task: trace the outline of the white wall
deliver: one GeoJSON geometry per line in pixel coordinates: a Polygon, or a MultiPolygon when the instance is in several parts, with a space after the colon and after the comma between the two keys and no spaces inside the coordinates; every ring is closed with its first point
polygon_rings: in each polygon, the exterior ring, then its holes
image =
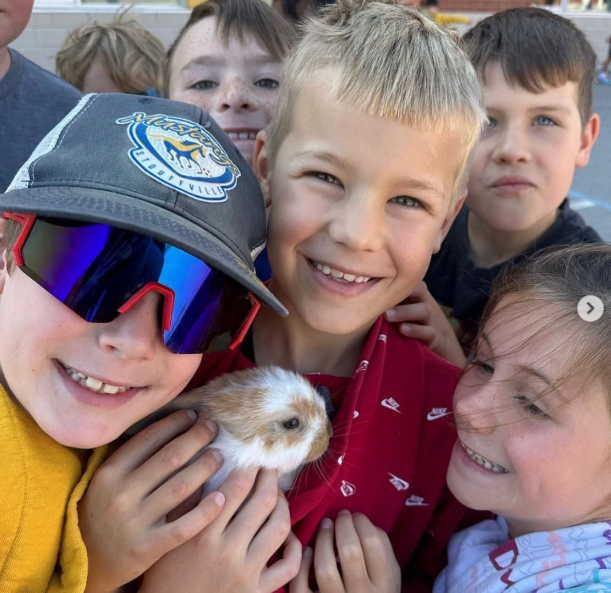
{"type": "MultiPolygon", "coordinates": [[[[88,10],[78,9],[38,9],[34,11],[28,26],[22,34],[11,46],[36,63],[49,70],[54,71],[54,62],[56,53],[61,47],[68,32],[90,21],[111,22],[115,16],[116,6],[111,9],[88,10]]],[[[160,9],[154,12],[133,9],[126,15],[126,19],[132,18],[138,21],[162,40],[167,49],[188,18],[189,11],[185,9],[175,8],[164,10],[160,9]]]]}
{"type": "MultiPolygon", "coordinates": [[[[91,20],[108,22],[113,19],[116,7],[101,7],[95,10],[71,9],[35,9],[29,24],[21,37],[11,45],[38,64],[52,71],[54,70],[54,58],[69,31],[91,20]]],[[[173,40],[186,21],[189,13],[188,9],[175,8],[154,10],[134,9],[129,14],[159,37],[167,47],[173,40]]],[[[586,34],[597,54],[600,63],[606,58],[608,47],[604,40],[611,35],[611,13],[576,13],[569,16],[586,34]]],[[[476,22],[487,15],[470,13],[469,17],[476,22]]]]}

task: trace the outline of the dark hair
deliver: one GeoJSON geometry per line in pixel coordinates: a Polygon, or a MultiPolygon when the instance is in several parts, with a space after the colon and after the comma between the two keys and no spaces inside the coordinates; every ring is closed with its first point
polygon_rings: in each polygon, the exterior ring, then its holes
{"type": "Polygon", "coordinates": [[[596,61],[595,53],[583,33],[570,21],[545,9],[535,8],[516,8],[497,13],[481,21],[464,35],[463,42],[477,72],[485,84],[486,68],[489,64],[499,64],[507,81],[534,93],[542,92],[546,86],[557,87],[571,81],[578,85],[578,104],[582,125],[586,124],[592,114],[592,87],[596,61]]]}
{"type": "Polygon", "coordinates": [[[22,225],[13,219],[8,219],[5,225],[3,241],[3,248],[5,252],[6,265],[8,273],[12,273],[15,268],[15,260],[13,252],[13,249],[22,229],[22,225]]]}
{"type": "Polygon", "coordinates": [[[280,62],[283,61],[296,38],[296,31],[293,26],[272,8],[261,0],[208,0],[194,8],[187,22],[183,27],[167,52],[165,72],[165,85],[166,97],[168,93],[172,59],[178,45],[188,30],[195,24],[207,17],[217,17],[216,30],[224,44],[228,43],[229,38],[232,34],[236,34],[241,43],[250,35],[276,59],[280,62]]]}
{"type": "Polygon", "coordinates": [[[602,242],[591,244],[576,244],[544,250],[514,266],[508,266],[493,284],[492,290],[480,327],[480,336],[490,322],[509,323],[516,328],[516,336],[524,332],[524,325],[521,321],[524,315],[536,315],[539,321],[536,334],[518,346],[521,350],[530,340],[546,335],[553,335],[556,343],[551,355],[565,355],[570,351],[568,358],[570,363],[557,385],[577,375],[582,379],[581,384],[584,389],[594,381],[599,380],[606,389],[611,408],[611,299],[611,245],[602,242]],[[584,321],[579,315],[577,307],[580,300],[587,295],[594,295],[602,301],[604,308],[603,316],[595,322],[584,321]]]}

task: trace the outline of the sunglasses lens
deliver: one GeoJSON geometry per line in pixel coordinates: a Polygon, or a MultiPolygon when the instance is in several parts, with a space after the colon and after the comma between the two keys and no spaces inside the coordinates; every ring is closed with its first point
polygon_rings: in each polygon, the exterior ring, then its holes
{"type": "Polygon", "coordinates": [[[243,287],[226,276],[209,267],[205,263],[175,247],[168,246],[166,253],[166,264],[159,278],[159,283],[174,290],[175,298],[170,330],[164,331],[164,341],[170,350],[176,353],[210,352],[228,349],[240,332],[256,304],[243,287]]]}
{"type": "Polygon", "coordinates": [[[170,329],[163,332],[164,341],[170,350],[176,353],[197,353],[227,349],[240,332],[256,304],[243,287],[197,258],[177,248],[147,236],[102,224],[85,224],[73,221],[37,218],[22,248],[23,271],[55,297],[88,322],[107,323],[118,317],[120,307],[150,282],[159,283],[175,292],[170,329]]]}

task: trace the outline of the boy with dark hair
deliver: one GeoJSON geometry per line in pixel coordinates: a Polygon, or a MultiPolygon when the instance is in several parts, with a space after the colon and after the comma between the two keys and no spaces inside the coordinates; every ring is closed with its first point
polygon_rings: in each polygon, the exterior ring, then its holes
{"type": "Polygon", "coordinates": [[[7,45],[16,40],[26,27],[32,11],[33,0],[0,0],[0,111],[2,118],[0,125],[0,194],[4,191],[19,168],[30,155],[36,146],[49,130],[59,122],[77,103],[81,95],[76,89],[53,74],[41,68],[7,45]]]}
{"type": "Polygon", "coordinates": [[[464,44],[482,83],[488,115],[488,124],[475,149],[470,167],[466,202],[449,232],[439,253],[434,256],[425,279],[430,295],[422,286],[409,304],[397,307],[389,314],[391,320],[412,321],[402,327],[407,336],[423,338],[436,351],[459,365],[464,358],[436,302],[445,308],[445,313],[454,320],[458,338],[463,348],[468,349],[473,341],[493,281],[504,267],[546,247],[582,241],[595,242],[601,239],[569,205],[567,196],[576,167],[586,167],[599,130],[599,116],[592,113],[592,87],[595,65],[595,54],[581,31],[570,21],[543,9],[521,8],[498,13],[481,21],[463,37],[464,44]]]}
{"type": "MultiPolygon", "coordinates": [[[[94,504],[83,505],[83,492],[108,453],[108,445],[139,420],[161,407],[183,390],[200,364],[203,353],[237,345],[257,310],[259,300],[283,314],[286,310],[256,278],[251,257],[265,242],[265,218],[262,195],[252,171],[218,126],[200,108],[175,102],[121,94],[88,95],[45,138],[0,198],[2,253],[0,276],[0,467],[3,501],[0,529],[0,580],[2,592],[82,593],[95,590],[101,571],[111,590],[139,575],[162,555],[202,531],[235,498],[242,502],[246,493],[228,478],[222,493],[212,493],[181,518],[170,522],[165,516],[191,494],[219,467],[220,459],[210,452],[186,467],[188,460],[212,439],[216,428],[197,421],[194,413],[180,412],[157,423],[124,445],[140,451],[156,474],[146,482],[140,478],[142,460],[120,468],[144,490],[136,501],[115,490],[112,502],[125,509],[127,499],[130,531],[145,536],[140,542],[129,540],[114,563],[100,567],[97,548],[91,547],[86,518],[99,512],[94,504]],[[184,457],[176,454],[171,438],[182,444],[184,457]]],[[[277,480],[266,476],[252,498],[277,493],[277,480]]],[[[105,481],[110,470],[103,468],[93,479],[105,481]]],[[[280,500],[277,513],[289,513],[280,500]]],[[[124,460],[123,448],[111,457],[124,460]]]]}

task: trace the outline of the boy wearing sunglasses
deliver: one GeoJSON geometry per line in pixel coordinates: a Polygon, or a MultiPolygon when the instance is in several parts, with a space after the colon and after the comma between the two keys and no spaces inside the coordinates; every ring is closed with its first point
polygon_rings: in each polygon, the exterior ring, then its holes
{"type": "MultiPolygon", "coordinates": [[[[200,364],[203,353],[237,346],[262,301],[280,314],[287,312],[254,276],[252,259],[265,243],[265,219],[260,189],[249,167],[217,125],[198,107],[169,101],[125,95],[88,95],[42,142],[0,199],[3,263],[0,275],[0,470],[3,500],[0,524],[0,579],[3,591],[85,591],[89,562],[79,527],[77,506],[95,470],[109,454],[107,446],[138,420],[161,407],[183,390],[200,364]]],[[[210,453],[176,473],[214,435],[214,428],[196,422],[193,414],[181,412],[160,422],[128,443],[147,451],[140,460],[158,468],[154,483],[142,483],[148,516],[146,563],[151,564],[163,554],[196,534],[218,514],[226,498],[215,492],[174,523],[166,523],[165,516],[190,495],[221,463],[210,453]],[[173,456],[168,442],[176,436],[186,457],[171,469],[164,461],[173,456]]],[[[138,477],[138,463],[124,470],[138,477]]]]}

